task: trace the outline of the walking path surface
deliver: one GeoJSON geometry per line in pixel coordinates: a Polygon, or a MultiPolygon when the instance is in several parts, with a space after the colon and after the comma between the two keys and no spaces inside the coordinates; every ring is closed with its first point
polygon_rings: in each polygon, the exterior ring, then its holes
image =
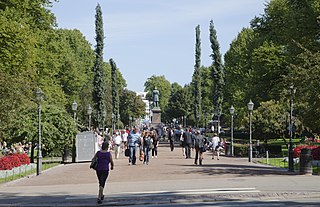
{"type": "MultiPolygon", "coordinates": [[[[320,180],[318,176],[301,176],[283,169],[279,169],[254,163],[249,163],[247,158],[234,158],[221,156],[219,160],[212,160],[209,152],[205,154],[202,166],[194,165],[194,160],[183,158],[181,148],[177,148],[172,152],[166,147],[159,147],[159,158],[150,158],[150,165],[144,165],[139,161],[135,166],[129,166],[127,158],[122,155],[115,162],[115,169],[110,172],[105,191],[105,200],[102,206],[147,205],[177,204],[203,202],[209,203],[231,201],[249,201],[284,200],[288,201],[297,200],[320,200],[320,180]]],[[[96,200],[98,189],[97,179],[94,171],[89,168],[89,163],[76,163],[72,164],[60,165],[44,172],[39,176],[32,176],[0,185],[0,206],[96,206],[96,200]]]]}

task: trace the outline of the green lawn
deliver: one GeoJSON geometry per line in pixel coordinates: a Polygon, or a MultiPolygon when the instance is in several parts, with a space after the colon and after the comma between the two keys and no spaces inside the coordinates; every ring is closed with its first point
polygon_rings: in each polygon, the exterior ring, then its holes
{"type": "MultiPolygon", "coordinates": [[[[285,163],[284,158],[269,158],[267,163],[267,159],[265,158],[260,158],[262,159],[258,159],[257,162],[267,165],[267,164],[272,166],[282,168],[288,168],[288,162],[286,162],[285,163]]],[[[320,175],[320,166],[312,166],[313,170],[312,171],[314,175],[320,175]]],[[[300,166],[299,167],[299,163],[295,164],[294,165],[294,169],[298,171],[300,166]]]]}

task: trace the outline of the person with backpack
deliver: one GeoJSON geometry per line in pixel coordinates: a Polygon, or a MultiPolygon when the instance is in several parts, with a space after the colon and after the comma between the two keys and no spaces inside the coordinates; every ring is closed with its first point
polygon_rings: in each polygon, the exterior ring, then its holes
{"type": "Polygon", "coordinates": [[[203,152],[207,151],[206,150],[205,145],[205,140],[203,136],[202,134],[201,136],[200,130],[196,130],[195,133],[194,139],[195,155],[195,159],[194,164],[197,165],[198,163],[198,158],[199,160],[199,165],[202,165],[203,156],[203,152]]]}
{"type": "Polygon", "coordinates": [[[148,131],[146,131],[143,136],[143,141],[142,141],[144,156],[143,164],[144,164],[148,165],[149,161],[150,153],[152,142],[153,141],[150,136],[148,131]]]}

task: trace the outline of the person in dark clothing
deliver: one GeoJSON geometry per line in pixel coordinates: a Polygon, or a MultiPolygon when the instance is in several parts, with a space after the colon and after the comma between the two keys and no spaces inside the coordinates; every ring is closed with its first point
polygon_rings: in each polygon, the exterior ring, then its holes
{"type": "Polygon", "coordinates": [[[150,132],[150,138],[151,136],[153,146],[152,147],[152,159],[153,157],[157,158],[158,154],[158,150],[159,140],[155,130],[154,130],[150,132]]]}
{"type": "Polygon", "coordinates": [[[183,137],[185,145],[185,149],[186,159],[191,158],[191,149],[193,146],[194,135],[190,132],[186,130],[183,134],[183,137]]]}
{"type": "Polygon", "coordinates": [[[195,159],[194,164],[196,164],[197,166],[198,160],[199,158],[199,165],[202,165],[203,155],[204,150],[205,152],[205,140],[203,136],[203,134],[202,136],[199,130],[196,130],[195,135],[194,143],[195,151],[195,159]]]}
{"type": "Polygon", "coordinates": [[[173,151],[174,149],[174,137],[173,130],[171,129],[169,129],[168,133],[168,137],[170,144],[170,150],[173,151]]]}
{"type": "Polygon", "coordinates": [[[101,150],[96,153],[95,156],[96,157],[98,158],[98,164],[96,169],[96,173],[99,183],[99,190],[97,202],[99,204],[101,204],[103,199],[104,199],[103,191],[105,186],[106,181],[108,177],[109,173],[109,165],[111,165],[111,167],[110,169],[113,170],[114,166],[114,164],[111,153],[108,151],[109,145],[109,143],[108,142],[104,142],[103,141],[101,150]]]}

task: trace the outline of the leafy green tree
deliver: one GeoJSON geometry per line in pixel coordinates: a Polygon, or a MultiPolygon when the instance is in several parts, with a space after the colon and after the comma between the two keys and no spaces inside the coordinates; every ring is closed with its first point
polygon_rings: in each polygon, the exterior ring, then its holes
{"type": "Polygon", "coordinates": [[[168,122],[172,122],[170,121],[174,118],[179,118],[186,115],[185,101],[184,92],[183,88],[177,83],[176,82],[172,84],[171,85],[171,92],[169,101],[165,113],[166,117],[162,117],[168,122]]]}
{"type": "Polygon", "coordinates": [[[121,120],[124,124],[129,126],[129,117],[133,118],[133,119],[141,117],[145,115],[145,104],[142,100],[134,91],[129,91],[131,90],[123,89],[120,98],[120,107],[119,105],[120,110],[121,120]]]}
{"type": "Polygon", "coordinates": [[[145,88],[144,91],[147,92],[147,99],[151,101],[153,100],[152,97],[152,92],[155,88],[156,86],[159,91],[159,105],[162,110],[165,110],[166,106],[167,107],[170,96],[171,89],[171,85],[169,81],[167,80],[166,80],[165,76],[156,76],[154,75],[147,79],[147,80],[144,85],[145,88]]]}
{"type": "Polygon", "coordinates": [[[95,39],[97,44],[95,50],[96,59],[95,60],[93,70],[94,74],[93,85],[94,86],[93,91],[93,103],[94,101],[93,107],[95,110],[95,126],[99,126],[99,122],[100,124],[102,119],[102,114],[105,109],[105,104],[103,100],[105,91],[104,78],[105,76],[103,68],[103,49],[104,45],[103,41],[104,39],[103,24],[102,11],[100,5],[98,4],[96,8],[96,18],[95,22],[96,30],[96,37],[95,39]]]}
{"type": "Polygon", "coordinates": [[[291,65],[292,71],[292,75],[288,79],[294,86],[297,89],[294,97],[294,108],[297,109],[293,111],[302,119],[302,121],[305,125],[310,131],[318,133],[320,132],[320,109],[319,111],[320,98],[318,92],[320,89],[319,83],[320,77],[320,52],[313,52],[309,50],[305,49],[305,51],[296,57],[303,63],[298,65],[293,64],[291,65]]]}
{"type": "Polygon", "coordinates": [[[198,25],[195,30],[196,31],[196,35],[195,54],[195,60],[194,73],[192,79],[193,90],[194,98],[194,115],[196,122],[196,126],[198,129],[199,125],[199,121],[201,118],[201,98],[202,100],[201,93],[201,67],[200,69],[201,63],[201,48],[200,29],[200,25],[198,25]]]}

